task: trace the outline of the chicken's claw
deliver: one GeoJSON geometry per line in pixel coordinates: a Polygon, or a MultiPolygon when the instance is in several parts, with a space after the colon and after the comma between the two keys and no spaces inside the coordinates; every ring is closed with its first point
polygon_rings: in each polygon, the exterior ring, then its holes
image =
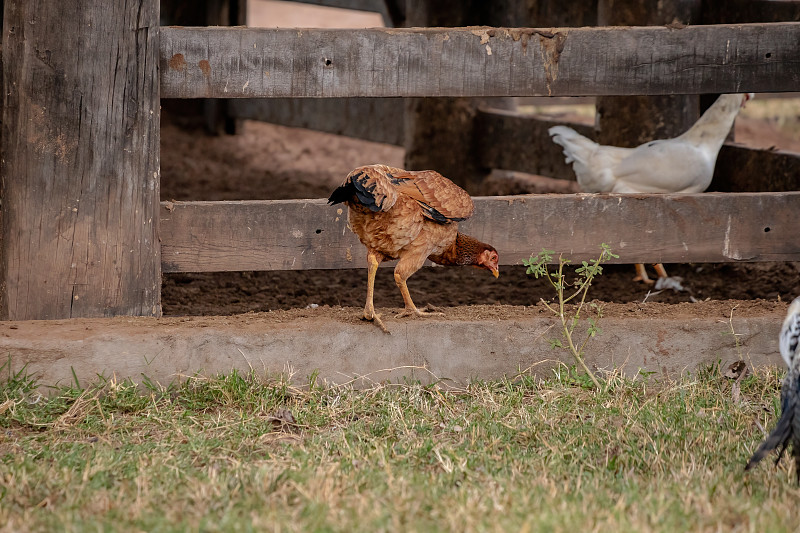
{"type": "Polygon", "coordinates": [[[421,309],[415,308],[406,308],[400,313],[395,316],[397,318],[402,318],[412,316],[424,317],[435,316],[445,316],[444,312],[438,311],[429,311],[429,309],[435,310],[435,308],[429,305],[421,309]]]}
{"type": "Polygon", "coordinates": [[[392,334],[384,324],[382,320],[380,315],[374,312],[371,317],[366,314],[362,317],[362,320],[369,321],[376,325],[378,327],[386,334],[392,334]]]}
{"type": "Polygon", "coordinates": [[[433,306],[433,305],[429,303],[422,310],[438,316],[445,316],[444,309],[439,307],[433,306]]]}
{"type": "Polygon", "coordinates": [[[645,266],[642,264],[637,263],[635,266],[636,271],[636,275],[633,279],[634,282],[638,282],[640,281],[648,285],[654,284],[655,282],[649,278],[648,274],[646,273],[645,266]]]}

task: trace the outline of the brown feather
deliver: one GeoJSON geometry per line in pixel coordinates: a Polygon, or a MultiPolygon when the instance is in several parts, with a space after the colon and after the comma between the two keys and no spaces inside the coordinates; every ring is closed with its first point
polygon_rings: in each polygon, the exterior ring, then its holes
{"type": "Polygon", "coordinates": [[[411,197],[433,208],[447,218],[463,220],[470,217],[474,211],[474,204],[468,193],[448,179],[437,172],[428,170],[424,171],[409,172],[408,174],[397,176],[399,178],[409,178],[409,180],[397,186],[398,191],[411,197]]]}
{"type": "Polygon", "coordinates": [[[435,263],[447,266],[468,265],[475,265],[481,252],[487,250],[497,251],[491,245],[481,242],[470,236],[458,232],[456,238],[451,245],[441,255],[432,255],[428,258],[435,263]]]}
{"type": "Polygon", "coordinates": [[[374,199],[376,205],[379,206],[381,211],[386,211],[392,208],[396,201],[398,192],[386,175],[391,167],[381,168],[382,166],[372,166],[362,167],[351,172],[348,178],[353,179],[358,177],[363,187],[369,190],[374,199]]]}

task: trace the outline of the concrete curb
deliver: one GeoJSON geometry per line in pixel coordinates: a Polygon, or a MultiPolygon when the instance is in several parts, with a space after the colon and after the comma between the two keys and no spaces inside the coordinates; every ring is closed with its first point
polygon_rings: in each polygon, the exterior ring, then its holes
{"type": "MultiPolygon", "coordinates": [[[[141,381],[143,375],[163,385],[187,375],[227,373],[233,369],[250,370],[269,375],[293,373],[294,383],[303,384],[315,370],[321,379],[336,383],[415,379],[428,383],[439,379],[460,386],[474,379],[489,379],[515,375],[521,370],[544,376],[561,363],[574,364],[568,352],[551,348],[549,339],[560,337],[553,318],[498,319],[474,321],[454,320],[412,320],[392,323],[393,335],[384,335],[371,325],[321,316],[294,319],[283,322],[260,320],[257,315],[248,320],[229,320],[225,317],[178,319],[125,318],[47,322],[0,322],[0,357],[10,359],[12,372],[24,368],[44,385],[66,385],[74,382],[73,371],[82,386],[97,381],[97,375],[141,381]]],[[[720,361],[725,365],[742,357],[752,366],[783,365],[776,347],[781,317],[734,318],[733,323],[739,342],[738,349],[727,321],[718,319],[604,318],[600,324],[602,332],[587,345],[587,362],[590,368],[607,369],[621,368],[630,377],[641,369],[665,377],[678,377],[681,373],[720,361]]]]}

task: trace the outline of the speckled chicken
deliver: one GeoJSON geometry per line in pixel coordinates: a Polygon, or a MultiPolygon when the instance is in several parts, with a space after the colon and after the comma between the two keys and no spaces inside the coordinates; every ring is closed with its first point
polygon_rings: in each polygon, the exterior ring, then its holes
{"type": "MultiPolygon", "coordinates": [[[[553,126],[548,131],[555,143],[562,146],[567,163],[572,163],[580,187],[585,192],[642,193],[697,193],[705,191],[711,182],[717,157],[740,109],[754,95],[749,94],[724,94],[717,99],[688,131],[673,139],[655,140],[633,148],[626,148],[600,145],[565,126],[553,126]]],[[[637,279],[651,284],[643,265],[637,265],[637,279]]],[[[659,277],[668,277],[662,265],[656,264],[656,270],[659,277]]]]}
{"type": "Polygon", "coordinates": [[[422,267],[426,259],[442,265],[471,265],[491,271],[496,278],[499,274],[497,251],[491,246],[458,232],[458,223],[473,215],[474,205],[468,193],[440,174],[434,171],[408,171],[383,165],[369,165],[354,169],[330,196],[329,204],[345,203],[349,206],[348,218],[351,229],[367,248],[368,280],[364,319],[374,321],[384,332],[388,332],[379,315],[375,313],[373,302],[375,276],[379,265],[382,261],[399,259],[394,271],[395,281],[401,292],[406,309],[396,317],[434,315],[417,308],[412,301],[406,282],[409,277],[422,267]]]}
{"type": "Polygon", "coordinates": [[[800,296],[791,303],[782,326],[779,338],[779,346],[781,355],[789,368],[782,384],[781,393],[781,416],[776,426],[756,451],[746,465],[745,470],[750,470],[770,452],[780,447],[779,453],[776,461],[777,465],[787,447],[791,443],[798,483],[800,483],[800,296]]]}

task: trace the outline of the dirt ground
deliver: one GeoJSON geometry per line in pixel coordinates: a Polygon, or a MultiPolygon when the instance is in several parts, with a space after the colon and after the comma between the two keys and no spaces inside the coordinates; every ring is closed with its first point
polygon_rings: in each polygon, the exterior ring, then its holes
{"type": "MultiPolygon", "coordinates": [[[[162,127],[162,200],[232,200],[314,198],[327,197],[351,169],[362,164],[379,162],[402,167],[403,149],[323,133],[245,121],[243,134],[210,138],[199,129],[175,126],[165,111],[162,127]]],[[[365,269],[334,271],[242,272],[164,275],[162,295],[164,315],[222,315],[323,306],[363,307],[365,295],[365,269]]],[[[589,293],[597,300],[616,303],[718,301],[727,314],[734,305],[762,300],[766,302],[787,301],[800,293],[800,263],[731,263],[666,265],[669,275],[682,277],[686,292],[656,291],[632,281],[633,267],[628,265],[608,265],[589,293]]],[[[424,268],[408,281],[415,302],[445,307],[476,305],[499,305],[530,306],[553,295],[546,283],[527,275],[523,266],[502,267],[500,278],[495,280],[485,272],[470,268],[424,268]]],[[[375,301],[378,307],[402,307],[402,300],[388,267],[378,272],[375,301]]],[[[737,139],[745,143],[749,134],[762,141],[769,135],[771,143],[781,142],[779,129],[763,119],[742,120],[747,129],[737,130],[737,139]]],[[[509,186],[502,177],[492,177],[484,193],[546,192],[538,182],[527,190],[509,186]]],[[[788,136],[788,145],[796,141],[788,136]]]]}

